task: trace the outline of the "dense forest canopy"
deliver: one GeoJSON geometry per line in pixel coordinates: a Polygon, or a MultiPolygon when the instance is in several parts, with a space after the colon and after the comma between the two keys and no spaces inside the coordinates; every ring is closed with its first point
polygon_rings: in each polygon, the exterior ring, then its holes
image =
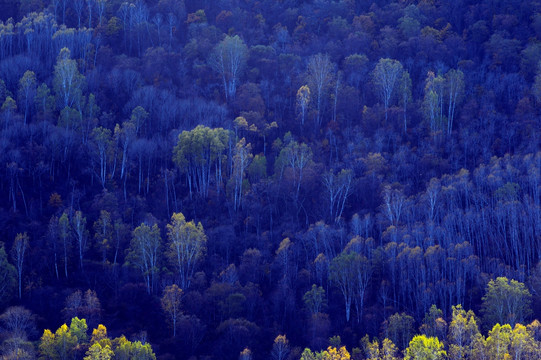
{"type": "Polygon", "coordinates": [[[0,5],[0,350],[5,359],[300,359],[513,359],[541,357],[541,250],[541,0],[423,0],[419,1],[299,0],[1,0],[0,5]]]}

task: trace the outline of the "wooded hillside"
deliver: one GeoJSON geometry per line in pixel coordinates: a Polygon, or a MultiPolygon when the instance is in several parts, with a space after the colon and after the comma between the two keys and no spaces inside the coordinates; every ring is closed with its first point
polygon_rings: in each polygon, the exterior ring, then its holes
{"type": "Polygon", "coordinates": [[[389,355],[415,359],[412,351],[433,349],[435,358],[521,358],[515,339],[523,339],[534,359],[540,352],[541,271],[541,2],[536,0],[423,0],[419,1],[299,0],[10,0],[0,2],[0,312],[0,352],[5,358],[82,359],[107,358],[252,359],[383,359],[384,347],[389,355]],[[16,313],[34,324],[15,333],[8,321],[16,313]],[[457,320],[469,329],[468,336],[456,335],[457,320]],[[509,343],[489,342],[504,333],[509,343]],[[495,346],[503,352],[490,356],[495,346]]]}

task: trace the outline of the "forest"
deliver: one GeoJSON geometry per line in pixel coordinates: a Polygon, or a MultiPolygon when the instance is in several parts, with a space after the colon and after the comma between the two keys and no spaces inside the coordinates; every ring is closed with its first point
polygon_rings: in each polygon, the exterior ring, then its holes
{"type": "Polygon", "coordinates": [[[246,360],[541,359],[541,277],[541,0],[4,0],[0,2],[0,354],[2,359],[85,360],[133,359],[246,360]]]}

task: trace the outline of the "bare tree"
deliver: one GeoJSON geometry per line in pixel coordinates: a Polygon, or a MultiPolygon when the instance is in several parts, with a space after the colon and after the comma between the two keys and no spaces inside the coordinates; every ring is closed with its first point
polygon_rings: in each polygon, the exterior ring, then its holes
{"type": "Polygon", "coordinates": [[[83,270],[83,258],[86,251],[87,245],[88,232],[85,227],[86,227],[86,217],[83,216],[81,211],[76,211],[74,215],[71,219],[71,225],[78,248],[78,252],[79,256],[81,270],[83,270]]]}
{"type": "Polygon", "coordinates": [[[105,11],[105,7],[107,0],[95,0],[95,5],[97,9],[99,24],[101,27],[103,19],[103,15],[105,11]]]}
{"type": "Polygon", "coordinates": [[[92,10],[95,5],[96,0],[86,0],[87,9],[88,13],[88,27],[89,29],[92,28],[92,10]]]}
{"type": "Polygon", "coordinates": [[[407,106],[410,101],[412,96],[411,93],[411,86],[412,88],[411,78],[408,72],[404,71],[402,74],[400,81],[400,86],[401,100],[403,108],[403,126],[404,134],[407,130],[407,106]]]}
{"type": "Polygon", "coordinates": [[[19,338],[26,339],[29,335],[33,335],[36,330],[35,325],[34,318],[31,312],[25,308],[21,306],[14,306],[6,309],[6,310],[0,317],[0,321],[2,325],[2,329],[7,333],[9,337],[14,338],[19,338]]]}
{"type": "Polygon", "coordinates": [[[250,163],[253,157],[251,153],[251,144],[247,144],[243,137],[237,144],[234,151],[233,168],[234,190],[234,210],[237,211],[241,206],[242,202],[243,184],[246,170],[250,163]]]}
{"type": "Polygon", "coordinates": [[[155,24],[157,29],[158,41],[157,45],[160,46],[161,44],[161,35],[160,37],[161,31],[160,33],[162,22],[163,24],[163,17],[161,13],[156,13],[154,17],[152,19],[153,23],[155,24]]]}
{"type": "Polygon", "coordinates": [[[73,0],[73,6],[75,11],[77,15],[78,20],[78,24],[77,28],[79,28],[81,27],[81,23],[82,13],[84,8],[85,2],[84,0],[73,0]]]}
{"type": "Polygon", "coordinates": [[[372,74],[374,83],[378,89],[380,97],[383,102],[385,111],[385,120],[388,121],[388,116],[387,112],[394,92],[396,88],[404,70],[402,65],[399,61],[387,58],[381,58],[378,62],[372,74]]]}
{"type": "Polygon", "coordinates": [[[11,255],[15,262],[17,272],[18,280],[18,289],[19,299],[23,298],[22,297],[22,277],[24,260],[25,254],[29,244],[29,238],[26,232],[24,233],[19,233],[16,237],[11,250],[11,255]]]}
{"type": "Polygon", "coordinates": [[[222,78],[226,101],[234,99],[238,82],[244,70],[247,56],[247,47],[241,38],[237,35],[233,36],[234,37],[228,36],[215,47],[208,61],[210,65],[222,78]]]}
{"type": "Polygon", "coordinates": [[[462,100],[463,95],[464,91],[464,74],[459,70],[450,69],[445,75],[446,79],[446,84],[448,96],[448,114],[447,133],[451,134],[454,119],[455,115],[455,111],[457,103],[462,100]]]}
{"type": "Polygon", "coordinates": [[[335,65],[331,62],[328,54],[318,54],[311,57],[308,63],[307,72],[307,78],[309,86],[314,92],[316,100],[316,111],[317,109],[316,119],[317,125],[320,126],[322,122],[321,118],[323,105],[324,105],[323,101],[334,76],[335,65]]]}
{"type": "Polygon", "coordinates": [[[351,183],[353,178],[353,174],[351,170],[343,169],[340,173],[336,174],[332,171],[330,171],[323,175],[323,183],[327,191],[329,198],[329,211],[330,219],[337,222],[343,212],[345,205],[347,199],[351,193],[351,183]]]}

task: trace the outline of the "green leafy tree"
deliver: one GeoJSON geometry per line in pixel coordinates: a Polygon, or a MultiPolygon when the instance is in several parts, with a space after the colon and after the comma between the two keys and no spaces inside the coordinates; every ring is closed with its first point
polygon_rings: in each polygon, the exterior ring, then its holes
{"type": "Polygon", "coordinates": [[[305,306],[309,311],[313,315],[323,312],[327,305],[327,299],[326,301],[325,291],[322,286],[317,287],[314,283],[311,289],[304,294],[303,299],[305,306]]]}
{"type": "Polygon", "coordinates": [[[414,319],[410,316],[405,313],[396,313],[393,315],[391,315],[387,321],[385,329],[387,335],[392,341],[395,344],[400,348],[404,349],[414,334],[414,319]]]}
{"type": "Polygon", "coordinates": [[[313,353],[311,349],[307,348],[305,348],[301,355],[301,356],[300,360],[320,360],[321,357],[316,354],[313,353]]]}
{"type": "Polygon", "coordinates": [[[108,345],[102,346],[99,342],[95,342],[97,343],[92,344],[86,353],[86,356],[82,359],[85,360],[109,360],[113,358],[114,357],[114,353],[108,345]]]}
{"type": "Polygon", "coordinates": [[[398,349],[394,343],[389,339],[385,338],[382,343],[381,349],[380,352],[381,360],[397,360],[399,359],[398,354],[399,353],[398,349]]]}
{"type": "Polygon", "coordinates": [[[219,128],[213,129],[200,125],[190,131],[184,131],[179,135],[177,144],[173,151],[173,160],[180,170],[182,174],[186,175],[191,199],[194,189],[201,197],[207,197],[212,177],[212,169],[214,169],[214,176],[216,184],[218,192],[223,182],[222,167],[229,141],[229,131],[219,128]]]}
{"type": "Polygon", "coordinates": [[[74,336],[66,324],[64,324],[58,328],[54,335],[54,341],[56,353],[56,359],[63,360],[67,360],[71,358],[73,354],[74,349],[78,343],[78,340],[76,336],[74,336]]]}
{"type": "Polygon", "coordinates": [[[191,279],[193,276],[197,262],[203,258],[206,252],[206,245],[207,239],[201,222],[196,225],[194,221],[187,222],[182,213],[174,213],[171,218],[171,223],[167,224],[168,248],[168,256],[171,264],[177,269],[180,283],[182,289],[187,289],[190,285],[191,279]]]}
{"type": "Polygon", "coordinates": [[[441,360],[446,359],[447,355],[444,349],[444,344],[437,339],[439,338],[432,337],[428,337],[424,335],[416,335],[410,342],[408,347],[405,349],[405,353],[404,360],[441,360]]]}
{"type": "Polygon", "coordinates": [[[465,359],[472,356],[473,348],[473,343],[479,332],[473,311],[469,310],[467,313],[460,304],[452,307],[452,319],[449,325],[448,339],[449,341],[449,355],[450,359],[465,359]]]}
{"type": "Polygon", "coordinates": [[[379,343],[377,339],[370,341],[368,335],[367,335],[361,339],[361,343],[363,346],[366,357],[367,360],[379,360],[380,358],[380,348],[379,343]]]}
{"type": "Polygon", "coordinates": [[[512,329],[509,324],[501,325],[496,323],[493,328],[489,332],[487,337],[485,346],[486,350],[486,353],[491,360],[506,360],[509,356],[509,347],[511,343],[512,329]]]}
{"type": "Polygon", "coordinates": [[[474,360],[488,360],[490,359],[487,351],[487,345],[485,337],[481,334],[479,332],[474,338],[472,344],[471,358],[474,360]]]}
{"type": "Polygon", "coordinates": [[[40,359],[49,360],[53,360],[57,359],[56,349],[55,342],[55,337],[53,333],[49,329],[45,329],[43,334],[40,340],[39,347],[38,345],[40,355],[40,359]]]}
{"type": "Polygon", "coordinates": [[[432,337],[437,337],[437,336],[445,333],[445,329],[447,324],[443,318],[443,312],[434,305],[433,304],[427,313],[426,313],[421,326],[420,331],[425,335],[432,337]]]}
{"type": "Polygon", "coordinates": [[[512,332],[511,338],[510,355],[513,360],[532,359],[538,359],[541,355],[541,351],[539,342],[534,339],[532,335],[527,329],[527,327],[521,324],[516,324],[512,332]]]}
{"type": "Polygon", "coordinates": [[[70,335],[76,338],[76,342],[79,344],[85,343],[88,339],[88,333],[87,335],[88,329],[86,319],[80,319],[77,317],[71,318],[71,322],[69,328],[70,335]]]}
{"type": "Polygon", "coordinates": [[[529,317],[532,312],[531,307],[532,296],[524,284],[515,280],[510,280],[504,277],[499,277],[494,280],[490,280],[487,286],[485,296],[482,298],[483,302],[482,309],[484,325],[490,327],[497,323],[504,324],[509,324],[513,326],[517,323],[522,323],[529,317]]]}
{"type": "Polygon", "coordinates": [[[124,341],[122,344],[115,349],[115,359],[122,360],[156,360],[156,357],[149,343],[144,344],[139,341],[132,342],[128,341],[124,341]]]}
{"type": "Polygon", "coordinates": [[[155,355],[150,344],[139,341],[132,342],[128,340],[123,336],[117,338],[112,341],[115,354],[115,359],[131,359],[152,360],[156,359],[155,355]]]}
{"type": "Polygon", "coordinates": [[[362,340],[363,345],[367,360],[399,360],[399,351],[392,341],[386,338],[383,341],[380,345],[377,339],[375,339],[370,343],[368,335],[366,335],[362,340]]]}

